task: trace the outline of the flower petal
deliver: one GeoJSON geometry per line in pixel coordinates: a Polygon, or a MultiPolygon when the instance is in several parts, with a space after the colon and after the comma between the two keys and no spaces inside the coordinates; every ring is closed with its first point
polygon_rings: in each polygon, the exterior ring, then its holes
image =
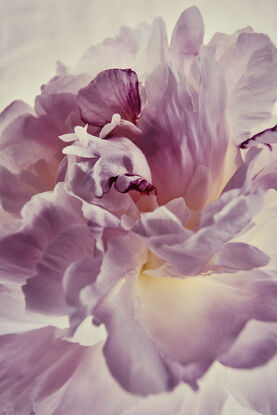
{"type": "Polygon", "coordinates": [[[1,351],[1,367],[0,382],[1,386],[0,391],[1,401],[5,402],[6,408],[13,412],[10,413],[18,413],[25,411],[29,414],[33,408],[31,394],[38,377],[48,370],[56,369],[56,375],[55,383],[50,384],[47,392],[49,393],[66,382],[70,377],[76,368],[86,349],[80,346],[59,340],[55,338],[55,329],[50,327],[39,329],[20,334],[13,334],[0,337],[1,351]],[[57,367],[62,367],[58,374],[57,367]],[[45,345],[49,346],[45,350],[45,345]]]}
{"type": "Polygon", "coordinates": [[[152,212],[142,214],[142,216],[132,228],[132,231],[139,235],[147,246],[160,258],[168,263],[170,269],[176,272],[179,277],[197,274],[202,271],[213,255],[223,244],[231,239],[248,225],[261,206],[261,196],[259,193],[248,195],[240,195],[235,191],[225,193],[220,199],[211,204],[203,211],[202,220],[199,230],[194,233],[180,226],[176,226],[176,217],[168,212],[165,207],[160,207],[152,212]]]}
{"type": "Polygon", "coordinates": [[[277,97],[277,52],[275,47],[266,35],[254,33],[240,33],[236,40],[230,46],[219,61],[224,68],[227,79],[227,83],[230,95],[230,100],[228,108],[228,114],[231,121],[235,143],[240,144],[250,137],[262,123],[270,118],[274,103],[277,97]]]}
{"type": "Polygon", "coordinates": [[[157,189],[159,203],[163,204],[177,197],[183,196],[191,209],[201,209],[209,199],[213,200],[217,195],[222,181],[224,158],[228,143],[227,126],[225,117],[226,101],[226,88],[222,70],[214,58],[210,49],[204,49],[201,53],[198,66],[199,78],[198,92],[196,97],[198,105],[196,110],[184,78],[179,83],[170,68],[165,65],[158,66],[148,75],[145,82],[146,104],[142,111],[138,126],[144,133],[135,139],[135,143],[142,149],[150,165],[153,179],[153,184],[157,189]]]}
{"type": "Polygon", "coordinates": [[[140,99],[138,87],[138,79],[136,73],[129,69],[111,69],[102,72],[96,76],[87,87],[80,90],[78,94],[78,101],[80,108],[83,121],[93,126],[102,127],[111,121],[113,114],[118,113],[123,119],[135,123],[140,112],[140,99]]]}
{"type": "Polygon", "coordinates": [[[117,299],[118,306],[116,312],[113,307],[105,307],[100,314],[108,330],[108,339],[104,347],[104,354],[106,358],[109,369],[118,382],[127,390],[140,395],[146,395],[163,391],[168,389],[170,380],[166,368],[158,351],[152,342],[145,336],[143,331],[139,324],[133,319],[130,299],[125,289],[121,293],[120,299],[117,299]],[[151,371],[148,370],[151,366],[151,371]]]}
{"type": "Polygon", "coordinates": [[[269,323],[253,321],[250,321],[246,326],[228,352],[219,359],[222,364],[229,367],[238,368],[244,368],[248,369],[266,364],[277,352],[277,323],[269,323]]]}
{"type": "Polygon", "coordinates": [[[47,192],[34,196],[24,207],[22,211],[22,220],[18,222],[16,227],[7,232],[2,236],[0,241],[1,249],[0,255],[1,273],[1,278],[5,281],[9,282],[14,281],[23,283],[29,277],[35,274],[35,263],[40,260],[48,246],[52,242],[60,235],[61,235],[73,225],[71,224],[86,223],[81,212],[81,202],[65,193],[61,185],[57,185],[55,192],[47,192]]]}
{"type": "Polygon", "coordinates": [[[171,39],[170,51],[176,58],[180,58],[189,55],[196,55],[198,54],[203,41],[204,33],[204,23],[201,15],[199,10],[195,5],[183,11],[174,28],[171,39]]]}
{"type": "Polygon", "coordinates": [[[213,266],[221,268],[221,272],[232,272],[242,270],[250,270],[257,267],[261,267],[267,265],[270,259],[268,255],[257,248],[251,245],[239,242],[232,242],[226,244],[218,250],[213,260],[213,266]]]}
{"type": "Polygon", "coordinates": [[[32,188],[20,180],[20,177],[12,173],[4,167],[0,166],[0,198],[1,204],[4,210],[15,214],[19,215],[20,212],[24,204],[30,199],[34,192],[32,188]]]}
{"type": "Polygon", "coordinates": [[[79,127],[75,129],[76,135],[76,142],[70,146],[64,148],[63,153],[70,154],[83,158],[75,163],[69,171],[69,181],[73,190],[76,194],[85,189],[87,194],[92,194],[99,198],[109,191],[113,183],[117,184],[118,178],[120,181],[116,189],[120,191],[127,191],[128,186],[127,183],[128,179],[121,176],[140,176],[141,188],[135,184],[129,188],[130,191],[132,187],[136,190],[141,191],[152,188],[151,185],[151,175],[149,167],[143,154],[136,145],[126,138],[114,138],[106,140],[88,134],[85,129],[79,127]]]}
{"type": "Polygon", "coordinates": [[[50,241],[40,258],[35,267],[36,269],[35,275],[28,279],[23,288],[26,300],[26,305],[28,309],[42,313],[49,314],[62,315],[67,314],[67,309],[65,301],[62,283],[64,273],[68,267],[75,261],[94,256],[94,250],[95,240],[87,225],[83,224],[75,224],[71,223],[64,231],[57,235],[54,240],[50,241]]]}

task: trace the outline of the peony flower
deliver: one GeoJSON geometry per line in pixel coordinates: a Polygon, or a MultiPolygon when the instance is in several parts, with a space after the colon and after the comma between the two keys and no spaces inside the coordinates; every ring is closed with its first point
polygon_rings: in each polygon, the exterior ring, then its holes
{"type": "Polygon", "coordinates": [[[204,26],[199,10],[193,6],[182,12],[168,44],[164,21],[157,18],[151,26],[142,25],[136,30],[122,28],[118,37],[91,48],[76,67],[69,69],[59,63],[56,77],[43,87],[32,109],[20,101],[14,102],[1,113],[0,170],[1,227],[0,232],[1,319],[0,392],[3,413],[49,415],[133,415],[275,414],[277,406],[275,391],[277,336],[277,257],[275,245],[277,196],[277,130],[272,113],[277,94],[277,51],[267,36],[247,28],[228,35],[216,33],[208,45],[203,46],[204,26]]]}

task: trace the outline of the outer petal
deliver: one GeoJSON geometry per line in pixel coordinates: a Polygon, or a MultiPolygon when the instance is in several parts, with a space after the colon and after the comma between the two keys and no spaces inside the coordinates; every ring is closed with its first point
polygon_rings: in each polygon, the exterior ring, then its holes
{"type": "Polygon", "coordinates": [[[111,68],[119,68],[134,67],[134,63],[136,59],[136,55],[142,46],[144,45],[148,38],[151,27],[146,24],[142,24],[135,30],[125,27],[121,27],[119,34],[116,38],[107,38],[101,44],[91,47],[83,57],[80,62],[77,68],[77,73],[85,73],[90,74],[91,77],[95,77],[101,71],[111,68]]]}
{"type": "Polygon", "coordinates": [[[273,105],[277,97],[277,73],[276,69],[277,65],[277,54],[276,49],[267,36],[263,34],[251,33],[240,33],[239,35],[222,56],[219,61],[224,68],[227,80],[230,97],[230,101],[228,109],[228,114],[230,118],[235,142],[239,144],[249,138],[253,132],[257,132],[259,125],[270,118],[273,105]]]}
{"type": "Polygon", "coordinates": [[[246,326],[228,352],[219,359],[223,365],[239,369],[243,368],[248,369],[266,364],[277,352],[277,323],[269,323],[253,321],[250,321],[246,326]]]}
{"type": "MultiPolygon", "coordinates": [[[[13,414],[23,411],[30,415],[33,409],[31,393],[35,383],[40,375],[53,367],[57,367],[62,364],[63,370],[60,371],[55,383],[50,386],[53,388],[60,387],[71,376],[79,362],[85,349],[77,345],[57,340],[55,337],[55,328],[47,327],[42,329],[36,330],[21,334],[15,335],[0,336],[1,350],[1,370],[0,374],[1,392],[1,400],[5,410],[9,410],[13,414]],[[47,354],[45,348],[47,344],[47,354]]],[[[47,393],[51,393],[50,388],[47,393]]]]}
{"type": "Polygon", "coordinates": [[[183,11],[176,24],[173,31],[171,39],[170,51],[172,55],[176,58],[181,60],[184,56],[191,55],[196,55],[198,54],[203,41],[204,33],[204,23],[201,15],[199,10],[195,5],[183,11]]]}
{"type": "MultiPolygon", "coordinates": [[[[0,334],[2,335],[14,333],[19,333],[43,327],[48,326],[50,321],[37,314],[26,312],[25,307],[25,299],[21,287],[15,284],[6,284],[4,285],[0,285],[0,299],[1,303],[0,324],[1,325],[0,334]]],[[[51,318],[51,323],[60,328],[65,328],[68,326],[68,322],[67,318],[56,318],[55,321],[51,318]]]]}
{"type": "Polygon", "coordinates": [[[143,330],[137,322],[133,319],[132,312],[132,307],[128,291],[123,289],[121,294],[117,301],[118,305],[116,313],[112,305],[104,307],[104,311],[100,309],[100,313],[101,318],[105,323],[109,333],[107,342],[104,347],[104,354],[106,358],[109,369],[113,375],[125,389],[134,393],[144,395],[151,393],[155,393],[166,390],[170,387],[170,379],[162,359],[156,347],[145,335],[143,330]]]}
{"type": "Polygon", "coordinates": [[[31,186],[21,181],[19,176],[12,174],[7,168],[0,166],[0,196],[1,204],[4,210],[10,212],[14,214],[19,214],[21,209],[26,202],[30,199],[34,192],[31,186]]]}
{"type": "Polygon", "coordinates": [[[48,245],[36,265],[36,270],[35,275],[28,279],[26,285],[22,286],[25,294],[26,304],[29,309],[35,310],[41,313],[52,314],[67,314],[67,310],[62,285],[62,281],[64,273],[69,265],[76,261],[85,258],[94,257],[94,238],[90,230],[86,224],[71,224],[69,227],[55,237],[48,245]]]}
{"type": "Polygon", "coordinates": [[[136,73],[129,69],[111,69],[102,72],[86,87],[80,90],[78,94],[78,101],[80,108],[83,121],[93,126],[101,127],[110,122],[114,113],[119,113],[122,118],[132,122],[136,121],[140,112],[140,98],[138,88],[138,81],[136,73]]]}
{"type": "Polygon", "coordinates": [[[72,197],[65,194],[61,186],[58,185],[54,193],[50,192],[35,196],[29,203],[27,203],[22,211],[22,221],[15,227],[3,234],[1,241],[1,252],[0,256],[1,270],[1,277],[9,282],[14,281],[24,282],[27,277],[34,275],[36,262],[40,259],[44,251],[54,239],[70,228],[72,224],[85,223],[81,213],[81,203],[72,197]]]}
{"type": "Polygon", "coordinates": [[[90,415],[92,411],[96,415],[109,415],[120,414],[125,409],[136,404],[138,399],[124,392],[111,377],[106,367],[102,354],[101,344],[90,348],[71,343],[60,339],[57,332],[51,326],[19,335],[8,335],[0,337],[1,350],[0,381],[1,386],[0,399],[3,411],[13,414],[23,413],[29,415],[36,413],[38,415],[65,415],[75,415],[79,413],[90,415]],[[107,392],[114,396],[112,400],[105,399],[107,392]]]}
{"type": "Polygon", "coordinates": [[[273,386],[275,382],[276,374],[276,369],[277,359],[273,358],[267,365],[250,370],[241,370],[231,369],[227,370],[223,380],[225,386],[228,390],[230,394],[242,408],[250,408],[250,414],[256,415],[257,413],[260,415],[271,415],[276,412],[277,404],[276,394],[273,386]]]}
{"type": "Polygon", "coordinates": [[[136,405],[138,398],[123,391],[111,376],[107,369],[102,353],[101,343],[93,348],[87,349],[80,361],[79,365],[71,377],[63,384],[53,390],[53,384],[57,384],[56,378],[61,370],[59,367],[53,368],[52,373],[49,370],[40,380],[33,395],[34,405],[34,409],[38,415],[49,415],[49,413],[56,415],[75,415],[79,413],[86,415],[91,415],[92,411],[94,415],[109,415],[122,414],[125,409],[136,405]],[[107,393],[114,398],[106,399],[107,393]]]}

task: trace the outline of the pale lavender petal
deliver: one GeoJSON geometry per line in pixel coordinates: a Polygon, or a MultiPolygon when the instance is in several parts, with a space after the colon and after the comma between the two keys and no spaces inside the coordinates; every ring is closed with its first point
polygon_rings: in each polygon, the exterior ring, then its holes
{"type": "Polygon", "coordinates": [[[275,47],[266,35],[254,33],[240,33],[236,40],[224,54],[220,61],[224,68],[227,80],[227,83],[230,94],[230,100],[228,108],[228,114],[232,124],[233,136],[236,144],[240,144],[250,137],[264,121],[270,119],[274,103],[277,97],[277,53],[275,47]]]}
{"type": "MultiPolygon", "coordinates": [[[[84,196],[84,191],[97,197],[101,197],[110,190],[113,183],[126,174],[140,176],[145,180],[145,185],[142,190],[146,188],[150,189],[151,185],[151,175],[149,167],[144,155],[135,144],[126,138],[114,138],[107,140],[88,134],[85,129],[79,127],[75,129],[76,135],[76,141],[70,146],[64,148],[63,153],[75,155],[81,158],[76,164],[73,163],[68,175],[73,191],[78,195],[81,190],[83,198],[84,196]]],[[[124,186],[123,191],[126,191],[128,186],[124,186]]],[[[139,185],[134,189],[140,191],[139,185]]],[[[119,184],[119,189],[123,187],[119,184]]],[[[84,198],[88,201],[88,196],[84,198]]]]}
{"type": "Polygon", "coordinates": [[[207,212],[203,211],[202,227],[194,233],[186,229],[180,227],[177,232],[176,223],[177,218],[167,212],[163,206],[152,212],[144,213],[131,230],[139,235],[147,246],[160,258],[170,264],[174,271],[184,276],[197,274],[202,271],[205,266],[220,247],[245,228],[251,221],[253,216],[258,212],[261,207],[261,196],[259,193],[250,195],[239,195],[235,190],[230,194],[226,193],[222,198],[207,207],[207,212]]]}
{"type": "Polygon", "coordinates": [[[150,166],[153,179],[153,184],[157,189],[158,202],[163,205],[170,200],[179,197],[184,197],[191,209],[201,209],[207,201],[215,197],[222,180],[224,160],[228,142],[227,127],[225,116],[226,102],[226,88],[222,70],[214,58],[210,49],[202,49],[197,70],[199,71],[199,81],[197,97],[198,109],[194,109],[194,104],[185,82],[178,82],[170,68],[165,65],[157,66],[147,77],[145,82],[146,104],[142,111],[138,126],[144,133],[135,139],[135,143],[142,149],[150,166]]]}
{"type": "Polygon", "coordinates": [[[277,352],[277,323],[269,323],[254,321],[250,321],[246,326],[228,352],[218,359],[224,365],[230,367],[248,369],[266,364],[277,352]]]}
{"type": "Polygon", "coordinates": [[[196,55],[198,54],[203,41],[204,33],[204,23],[201,15],[199,9],[195,6],[185,9],[179,18],[174,28],[171,39],[170,52],[176,57],[182,58],[187,55],[196,55]]]}
{"type": "Polygon", "coordinates": [[[257,267],[262,267],[268,264],[270,257],[266,253],[251,245],[239,242],[232,242],[226,244],[219,249],[215,256],[213,260],[213,266],[216,270],[218,266],[221,273],[222,272],[232,272],[240,270],[250,270],[257,267]]]}
{"type": "MultiPolygon", "coordinates": [[[[85,415],[91,415],[92,411],[94,415],[106,415],[123,414],[124,409],[136,406],[139,399],[136,396],[126,393],[111,376],[106,366],[102,353],[102,345],[100,344],[92,348],[87,349],[84,354],[80,349],[79,363],[74,372],[66,382],[61,382],[61,371],[65,371],[64,367],[60,364],[55,366],[39,379],[39,382],[35,385],[32,397],[34,402],[34,409],[38,415],[48,415],[51,413],[57,415],[75,415],[80,412],[85,415]],[[107,400],[107,394],[113,398],[107,400]]],[[[68,364],[64,360],[63,365],[68,364]]],[[[73,362],[69,367],[75,363],[73,362]]]]}
{"type": "Polygon", "coordinates": [[[36,263],[35,270],[35,275],[28,279],[23,288],[26,300],[26,305],[28,309],[42,313],[48,314],[63,315],[67,314],[66,298],[64,297],[64,293],[62,283],[64,273],[69,266],[76,261],[94,256],[94,250],[95,240],[90,230],[86,224],[79,224],[69,223],[67,229],[57,235],[49,243],[39,259],[36,263]]]}
{"type": "MultiPolygon", "coordinates": [[[[3,335],[14,333],[19,333],[43,327],[49,325],[49,320],[45,320],[42,316],[34,313],[26,312],[25,307],[25,299],[21,288],[22,287],[16,284],[7,284],[3,285],[0,285],[0,299],[1,303],[0,322],[1,325],[0,334],[3,335]]],[[[54,323],[59,327],[64,328],[68,326],[68,321],[66,319],[57,318],[54,323]]]]}
{"type": "Polygon", "coordinates": [[[56,369],[56,374],[55,383],[49,384],[47,392],[49,394],[60,387],[71,377],[79,363],[86,349],[78,345],[59,340],[55,336],[56,330],[50,326],[42,329],[35,330],[20,334],[11,334],[0,337],[1,351],[0,397],[1,395],[2,408],[13,413],[19,413],[24,411],[28,414],[33,412],[32,392],[39,376],[52,370],[56,369]],[[57,371],[58,368],[62,368],[62,370],[57,371]]]}
{"type": "Polygon", "coordinates": [[[271,415],[275,414],[277,406],[277,400],[274,386],[275,384],[277,359],[276,357],[264,366],[250,370],[252,371],[246,370],[228,369],[223,380],[225,386],[228,390],[231,396],[244,408],[248,408],[252,410],[251,415],[271,415]]]}
{"type": "Polygon", "coordinates": [[[146,68],[145,61],[147,62],[147,73],[153,68],[163,63],[167,63],[169,59],[168,46],[168,42],[165,21],[160,17],[154,19],[151,32],[148,40],[146,44],[146,48],[145,53],[141,53],[144,51],[140,51],[138,55],[138,66],[143,75],[144,72],[143,68],[146,68]]]}
{"type": "Polygon", "coordinates": [[[140,326],[134,319],[132,313],[132,304],[129,297],[129,291],[122,289],[120,297],[116,300],[119,304],[116,310],[108,305],[104,306],[100,312],[101,317],[108,329],[108,339],[104,347],[104,354],[106,358],[108,366],[112,374],[125,389],[134,393],[142,395],[164,391],[170,388],[170,379],[165,366],[157,348],[145,335],[143,330],[140,326]]]}
{"type": "Polygon", "coordinates": [[[23,282],[29,277],[36,274],[35,266],[36,262],[42,257],[44,251],[55,238],[61,235],[75,223],[84,223],[85,221],[81,212],[81,202],[71,196],[66,195],[61,186],[57,185],[55,192],[47,192],[33,197],[24,207],[22,211],[22,221],[18,222],[17,226],[2,236],[0,242],[1,248],[0,259],[1,279],[8,282],[14,281],[23,282]]]}

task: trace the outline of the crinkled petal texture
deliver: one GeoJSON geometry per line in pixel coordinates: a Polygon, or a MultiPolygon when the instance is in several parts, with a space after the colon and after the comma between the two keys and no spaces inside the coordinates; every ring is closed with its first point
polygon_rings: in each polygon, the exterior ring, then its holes
{"type": "Polygon", "coordinates": [[[142,111],[138,126],[144,132],[135,141],[144,153],[150,166],[154,185],[158,191],[158,202],[163,204],[177,197],[184,197],[189,207],[193,209],[199,209],[215,197],[221,184],[224,165],[224,159],[228,142],[227,130],[225,118],[226,102],[226,89],[222,70],[209,49],[203,49],[199,56],[196,72],[199,78],[198,90],[193,98],[189,91],[189,84],[182,75],[175,75],[167,65],[158,66],[147,76],[145,84],[146,104],[142,111]]]}
{"type": "MultiPolygon", "coordinates": [[[[110,294],[94,311],[94,315],[105,324],[108,330],[108,339],[103,351],[111,372],[127,390],[143,395],[165,391],[172,388],[181,381],[185,381],[195,388],[198,380],[214,361],[224,355],[223,364],[232,365],[233,356],[240,344],[240,340],[232,346],[248,322],[253,319],[265,322],[276,322],[277,312],[275,301],[277,290],[277,281],[273,272],[258,270],[268,264],[270,257],[261,250],[245,242],[235,242],[238,234],[247,239],[248,228],[251,228],[253,219],[261,208],[262,197],[260,193],[239,194],[235,189],[226,193],[202,212],[198,230],[192,231],[182,227],[188,222],[189,212],[182,199],[177,199],[149,213],[144,213],[131,229],[149,249],[148,258],[143,260],[143,265],[137,275],[127,280],[122,287],[118,286],[110,294]],[[148,370],[151,361],[152,371],[148,370]]],[[[236,361],[237,367],[252,367],[261,365],[268,361],[276,352],[276,343],[267,343],[270,338],[266,326],[258,338],[247,338],[249,349],[258,352],[253,361],[253,354],[238,356],[236,361]]]]}
{"type": "Polygon", "coordinates": [[[149,193],[155,189],[151,182],[151,173],[144,155],[130,140],[124,137],[117,137],[107,140],[88,134],[85,128],[77,127],[75,130],[75,135],[70,134],[60,137],[65,140],[75,140],[74,144],[64,148],[63,152],[68,155],[72,155],[77,157],[77,162],[72,164],[68,174],[68,178],[73,192],[82,197],[86,200],[90,200],[91,196],[101,197],[110,190],[113,183],[115,183],[115,189],[122,193],[128,192],[133,189],[140,192],[149,193]]]}
{"type": "Polygon", "coordinates": [[[230,35],[216,34],[208,46],[203,46],[204,24],[199,10],[195,6],[183,11],[168,42],[164,21],[156,18],[152,26],[142,25],[135,31],[124,27],[118,36],[90,49],[76,70],[85,74],[72,75],[62,64],[58,64],[57,75],[42,88],[33,109],[20,101],[13,102],[0,116],[0,200],[6,215],[1,214],[0,243],[0,335],[0,400],[5,412],[13,414],[42,415],[160,415],[275,414],[277,409],[275,389],[277,340],[277,253],[275,249],[277,190],[276,124],[269,124],[273,104],[276,100],[276,49],[267,37],[248,28],[230,35]],[[265,378],[265,387],[256,385],[265,378]]]}
{"type": "Polygon", "coordinates": [[[72,130],[74,126],[82,124],[80,117],[80,111],[77,103],[76,92],[89,81],[86,76],[76,77],[65,75],[52,79],[48,85],[42,86],[42,93],[36,98],[34,110],[21,101],[16,101],[9,105],[0,115],[0,202],[5,210],[15,215],[19,215],[22,207],[34,194],[53,189],[57,168],[62,156],[62,144],[58,136],[72,130]]]}

